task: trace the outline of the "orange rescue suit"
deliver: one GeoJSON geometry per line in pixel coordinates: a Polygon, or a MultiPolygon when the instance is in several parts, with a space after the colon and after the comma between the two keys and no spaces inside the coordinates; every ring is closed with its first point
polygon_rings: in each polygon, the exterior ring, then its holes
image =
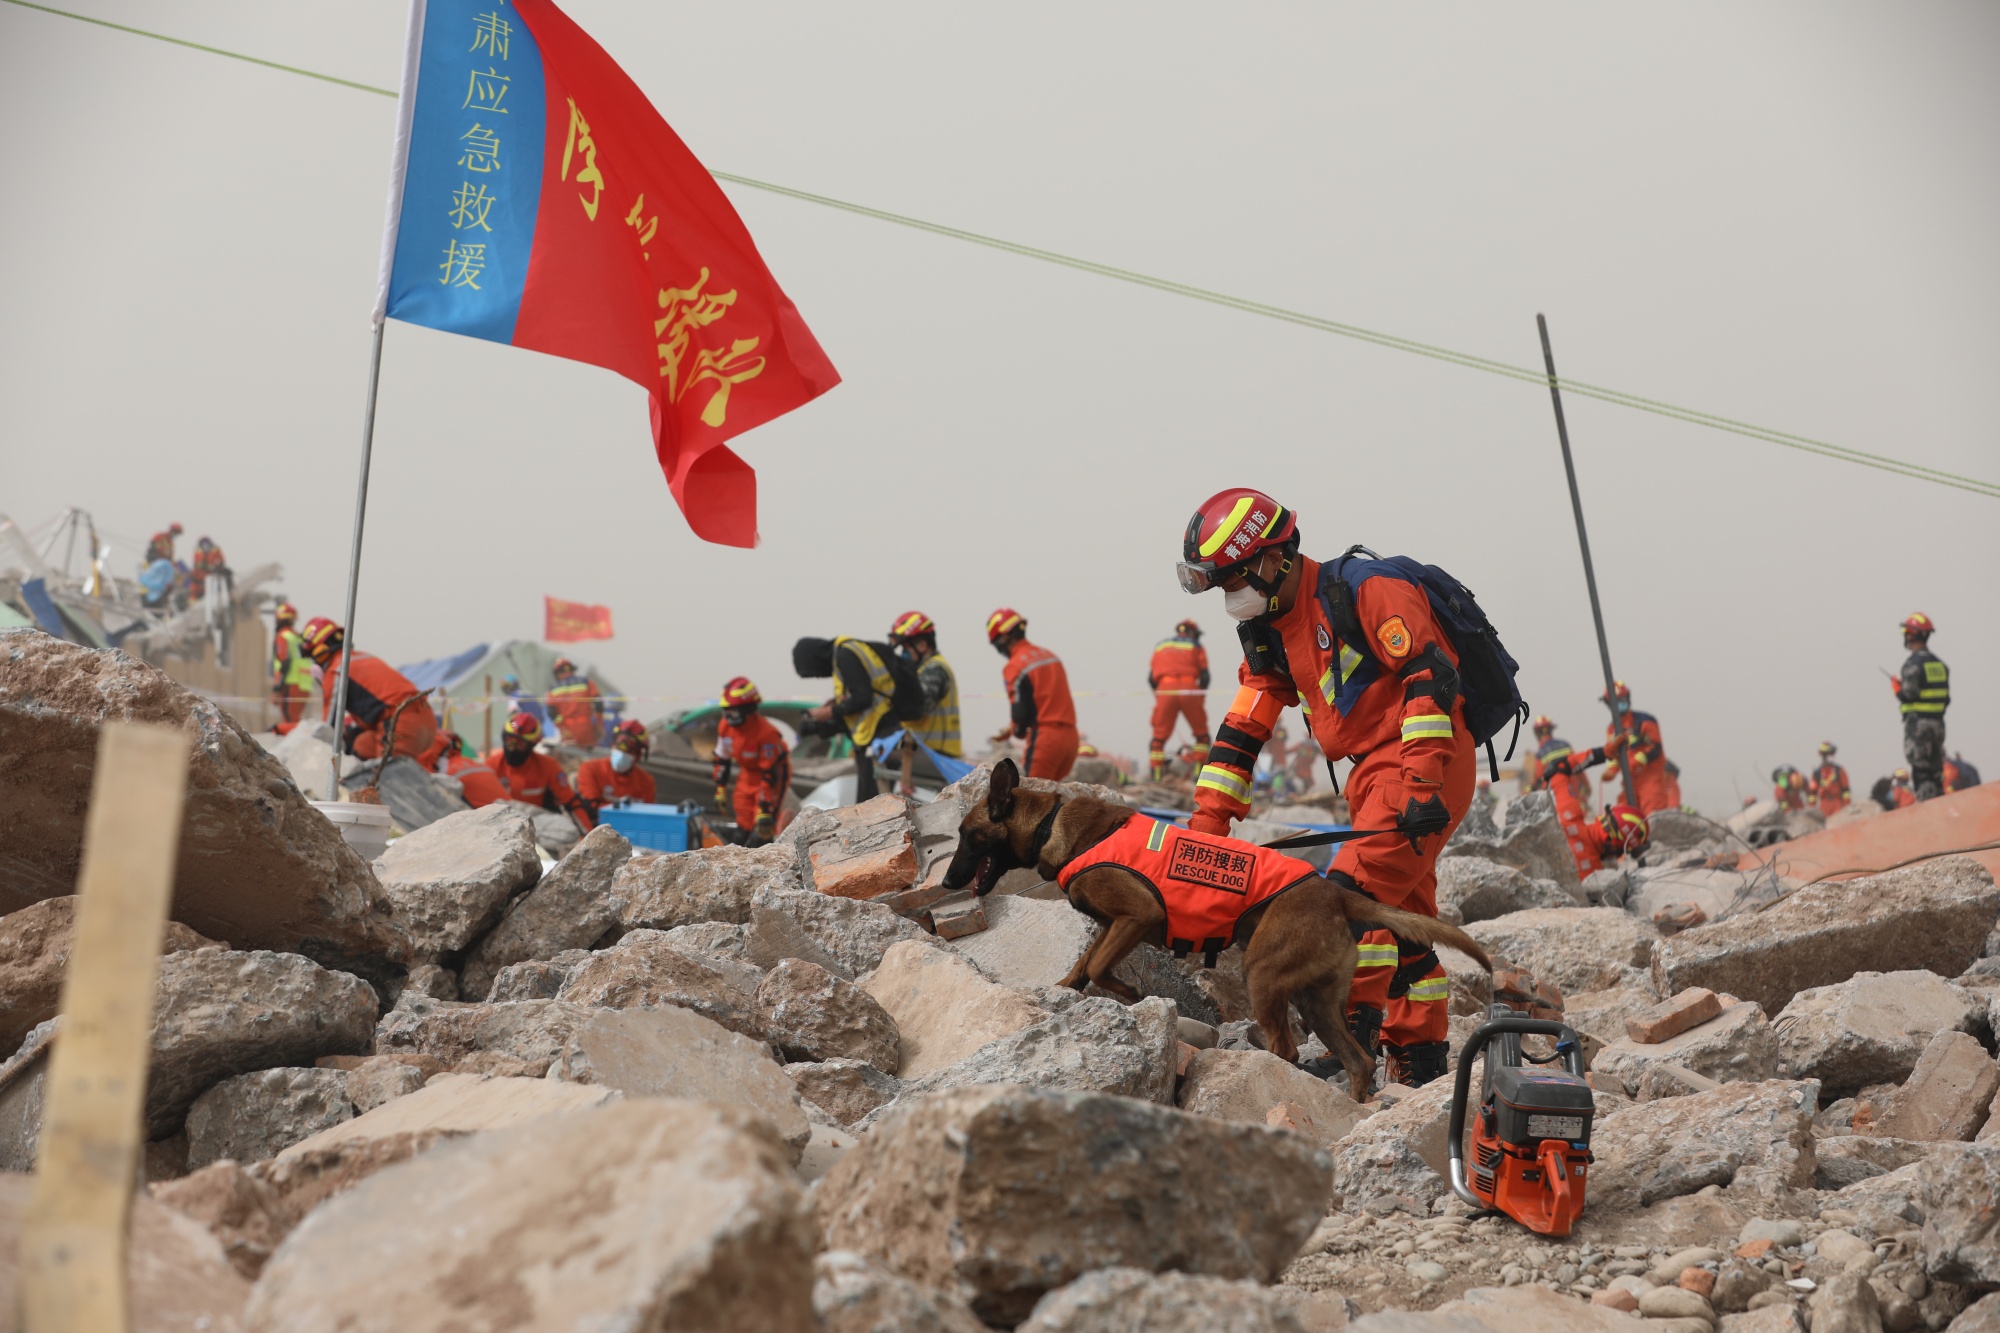
{"type": "Polygon", "coordinates": [[[578,768],[575,784],[578,794],[593,814],[606,805],[621,799],[652,804],[656,798],[656,784],[654,778],[635,762],[632,768],[622,774],[615,771],[608,755],[587,759],[578,768]]]}
{"type": "Polygon", "coordinates": [[[447,774],[459,780],[466,803],[477,809],[509,798],[508,792],[499,779],[482,761],[460,754],[452,756],[447,762],[447,774]]]}
{"type": "Polygon", "coordinates": [[[1074,704],[1063,663],[1052,653],[1033,644],[1024,637],[1017,641],[1003,667],[1003,680],[1008,695],[1014,735],[1026,741],[1024,771],[1030,776],[1060,780],[1067,777],[1076,757],[1079,741],[1074,704]]]}
{"type": "Polygon", "coordinates": [[[719,725],[715,755],[719,786],[731,764],[737,769],[732,795],[733,812],[739,827],[749,831],[755,824],[761,810],[767,809],[775,816],[781,807],[790,777],[787,744],[778,728],[759,713],[752,711],[740,727],[724,718],[719,725]]]}
{"type": "MultiPolygon", "coordinates": [[[[344,653],[350,666],[345,713],[360,726],[352,744],[352,753],[363,759],[381,758],[385,730],[392,717],[396,720],[394,754],[416,758],[425,768],[432,768],[443,749],[436,717],[422,691],[380,658],[356,649],[344,653]]],[[[328,696],[323,701],[323,716],[332,721],[330,714],[340,660],[338,656],[324,671],[323,684],[328,696]]]]}
{"type": "MultiPolygon", "coordinates": [[[[1631,765],[1633,801],[1643,815],[1650,815],[1660,810],[1677,808],[1679,803],[1679,784],[1668,768],[1659,724],[1653,715],[1635,710],[1629,714],[1631,731],[1625,754],[1609,759],[1603,781],[1608,785],[1618,780],[1621,759],[1631,765]]],[[[1607,745],[1624,730],[1617,720],[1607,727],[1607,745]]]]}
{"type": "Polygon", "coordinates": [[[1829,761],[1821,764],[1812,776],[1808,790],[1822,814],[1829,817],[1847,806],[1850,800],[1850,783],[1844,767],[1829,761]]]}
{"type": "Polygon", "coordinates": [[[580,808],[576,795],[567,781],[560,765],[551,755],[532,751],[520,765],[511,765],[506,760],[504,748],[496,748],[486,756],[486,766],[496,775],[510,800],[559,813],[572,813],[586,831],[595,825],[589,812],[580,808]]]}
{"type": "Polygon", "coordinates": [[[592,747],[599,743],[601,730],[599,720],[602,709],[600,693],[594,682],[586,678],[573,677],[569,680],[552,685],[547,696],[548,706],[556,721],[564,742],[573,746],[592,747]]]}
{"type": "Polygon", "coordinates": [[[1108,837],[1071,860],[1058,874],[1057,883],[1064,888],[1082,871],[1107,863],[1123,867],[1143,879],[1159,898],[1167,914],[1166,940],[1179,958],[1199,949],[1211,967],[1216,953],[1228,947],[1242,914],[1304,881],[1318,877],[1318,872],[1308,863],[1244,841],[1195,833],[1142,815],[1132,815],[1108,837]]]}
{"type": "Polygon", "coordinates": [[[1205,693],[1209,680],[1209,664],[1205,649],[1196,641],[1176,637],[1156,644],[1149,665],[1148,679],[1156,695],[1151,718],[1150,758],[1157,777],[1165,762],[1165,747],[1179,718],[1186,718],[1193,738],[1194,763],[1197,769],[1206,762],[1209,740],[1205,693]]]}

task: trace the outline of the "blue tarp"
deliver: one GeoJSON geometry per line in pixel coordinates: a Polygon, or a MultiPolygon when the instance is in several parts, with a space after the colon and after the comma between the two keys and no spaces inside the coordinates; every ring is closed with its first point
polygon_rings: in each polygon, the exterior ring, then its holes
{"type": "Polygon", "coordinates": [[[464,673],[490,653],[490,644],[478,644],[458,654],[398,667],[399,672],[422,692],[456,683],[464,673]]]}
{"type": "MultiPolygon", "coordinates": [[[[917,745],[930,759],[945,782],[949,784],[957,781],[973,771],[977,765],[944,756],[919,741],[917,745]]],[[[886,763],[892,758],[900,744],[903,732],[899,730],[891,735],[879,738],[869,746],[871,755],[878,761],[886,763]]]]}
{"type": "Polygon", "coordinates": [[[65,624],[59,610],[47,591],[45,580],[39,577],[23,582],[20,587],[21,600],[44,632],[60,639],[76,642],[76,636],[65,624]]]}

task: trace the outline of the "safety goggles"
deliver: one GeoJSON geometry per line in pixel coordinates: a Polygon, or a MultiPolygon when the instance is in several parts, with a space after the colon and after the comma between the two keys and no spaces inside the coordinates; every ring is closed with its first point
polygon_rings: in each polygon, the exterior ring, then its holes
{"type": "Polygon", "coordinates": [[[1181,561],[1176,566],[1178,581],[1185,592],[1196,595],[1238,578],[1266,597],[1274,595],[1292,569],[1294,547],[1284,546],[1264,550],[1278,550],[1283,556],[1276,579],[1265,579],[1256,570],[1262,560],[1263,552],[1243,561],[1218,568],[1211,563],[1181,561]]]}

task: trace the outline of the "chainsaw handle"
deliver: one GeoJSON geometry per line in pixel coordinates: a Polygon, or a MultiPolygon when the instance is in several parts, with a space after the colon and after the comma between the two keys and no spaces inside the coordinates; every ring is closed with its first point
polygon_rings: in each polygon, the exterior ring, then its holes
{"type": "Polygon", "coordinates": [[[1464,1167],[1464,1135],[1472,1066],[1475,1059],[1493,1038],[1507,1034],[1545,1035],[1555,1038],[1569,1072],[1580,1078],[1584,1075],[1581,1047],[1575,1032],[1560,1022],[1517,1016],[1492,1017],[1470,1035],[1460,1053],[1455,1074],[1448,1135],[1451,1187],[1459,1198],[1476,1208],[1486,1209],[1487,1203],[1469,1188],[1464,1167]]]}

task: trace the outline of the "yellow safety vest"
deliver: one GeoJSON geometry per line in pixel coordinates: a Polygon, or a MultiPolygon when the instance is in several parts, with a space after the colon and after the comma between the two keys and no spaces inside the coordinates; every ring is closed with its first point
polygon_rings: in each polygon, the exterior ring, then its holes
{"type": "Polygon", "coordinates": [[[289,686],[309,692],[313,684],[311,664],[303,651],[303,638],[295,630],[285,629],[278,631],[274,637],[272,663],[273,685],[278,688],[289,686]]]}
{"type": "Polygon", "coordinates": [[[936,752],[951,757],[962,757],[962,745],[959,700],[954,671],[941,654],[934,654],[918,666],[919,673],[930,668],[933,663],[943,668],[950,683],[933,712],[909,726],[909,730],[924,744],[936,752]]]}
{"type": "Polygon", "coordinates": [[[850,637],[836,637],[833,642],[835,658],[834,674],[836,703],[844,703],[848,698],[845,683],[838,668],[838,656],[843,647],[851,650],[867,671],[873,702],[868,709],[857,714],[841,714],[849,735],[857,746],[866,746],[874,741],[880,722],[889,715],[894,691],[894,679],[880,656],[867,641],[850,637]]]}
{"type": "Polygon", "coordinates": [[[1943,716],[1950,701],[1949,670],[1945,663],[1929,654],[1927,650],[1920,650],[1911,657],[1921,665],[1922,680],[1917,699],[1904,701],[1901,706],[1902,716],[1943,716]]]}

